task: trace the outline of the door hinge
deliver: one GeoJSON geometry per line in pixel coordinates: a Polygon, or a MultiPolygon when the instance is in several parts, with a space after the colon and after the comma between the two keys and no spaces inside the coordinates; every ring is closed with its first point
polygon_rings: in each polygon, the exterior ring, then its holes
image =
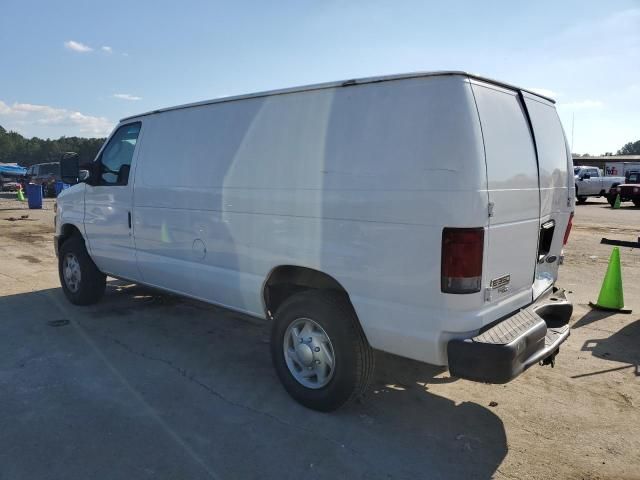
{"type": "Polygon", "coordinates": [[[488,205],[488,215],[489,217],[493,217],[494,213],[494,204],[493,202],[489,202],[488,205]]]}

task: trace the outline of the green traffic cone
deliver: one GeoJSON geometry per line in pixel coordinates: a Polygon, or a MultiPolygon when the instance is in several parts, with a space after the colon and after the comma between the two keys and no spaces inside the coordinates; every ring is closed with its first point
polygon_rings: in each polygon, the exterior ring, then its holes
{"type": "Polygon", "coordinates": [[[17,192],[17,199],[22,202],[26,201],[25,200],[24,194],[22,190],[22,188],[19,188],[17,192]]]}
{"type": "Polygon", "coordinates": [[[622,282],[619,247],[614,247],[610,258],[608,266],[598,299],[596,304],[589,302],[590,306],[595,309],[625,313],[631,313],[631,309],[624,309],[624,303],[622,282]]]}
{"type": "Polygon", "coordinates": [[[614,209],[619,209],[621,201],[620,194],[617,194],[615,202],[613,206],[614,209]]]}
{"type": "Polygon", "coordinates": [[[172,239],[168,229],[167,224],[163,221],[162,225],[161,226],[161,230],[160,234],[161,238],[160,238],[162,243],[171,243],[172,239]]]}

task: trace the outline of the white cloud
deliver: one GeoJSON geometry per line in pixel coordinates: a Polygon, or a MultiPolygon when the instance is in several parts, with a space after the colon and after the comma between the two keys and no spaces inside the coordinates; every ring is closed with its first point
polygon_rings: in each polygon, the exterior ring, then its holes
{"type": "Polygon", "coordinates": [[[76,52],[85,53],[90,52],[94,49],[80,42],[72,41],[74,40],[70,40],[65,42],[64,41],[64,46],[68,49],[76,52]]]}
{"type": "Polygon", "coordinates": [[[102,46],[101,49],[104,52],[108,54],[112,54],[113,52],[113,48],[109,46],[102,46]]]}
{"type": "Polygon", "coordinates": [[[564,103],[560,103],[558,106],[561,108],[578,109],[585,109],[602,108],[605,103],[599,100],[586,99],[584,100],[576,101],[564,103]]]}
{"type": "Polygon", "coordinates": [[[528,90],[541,95],[547,97],[554,99],[558,98],[560,95],[560,93],[554,91],[549,89],[543,88],[528,88],[528,90]]]}
{"type": "Polygon", "coordinates": [[[508,65],[492,76],[498,78],[513,79],[514,83],[551,88],[561,93],[557,107],[566,132],[570,132],[575,122],[575,152],[603,153],[607,151],[616,151],[625,143],[637,137],[640,130],[640,90],[633,91],[632,85],[637,83],[640,76],[640,7],[599,15],[589,14],[588,9],[573,18],[569,17],[562,20],[566,27],[558,31],[550,30],[548,35],[542,35],[531,43],[511,47],[508,65]]]}
{"type": "Polygon", "coordinates": [[[123,93],[117,93],[112,95],[115,98],[130,101],[137,101],[142,99],[142,97],[136,96],[131,94],[123,93]]]}
{"type": "Polygon", "coordinates": [[[8,129],[33,130],[42,131],[45,127],[49,128],[54,127],[63,134],[68,136],[77,134],[98,137],[106,136],[112,128],[113,123],[104,117],[92,116],[76,111],[44,105],[25,103],[15,103],[9,105],[0,100],[0,123],[8,129]]]}

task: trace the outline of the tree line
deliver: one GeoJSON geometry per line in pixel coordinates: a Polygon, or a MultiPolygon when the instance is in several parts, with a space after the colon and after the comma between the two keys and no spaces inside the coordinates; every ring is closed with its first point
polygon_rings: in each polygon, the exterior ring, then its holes
{"type": "Polygon", "coordinates": [[[624,145],[617,153],[619,155],[640,155],[640,140],[634,142],[630,142],[624,145]]]}
{"type": "Polygon", "coordinates": [[[37,137],[26,138],[16,132],[8,131],[0,125],[0,162],[7,163],[15,163],[26,167],[35,164],[55,161],[59,161],[62,153],[67,152],[75,152],[79,154],[81,163],[92,161],[105,140],[104,138],[63,137],[57,139],[41,139],[37,137]]]}
{"type": "MultiPolygon", "coordinates": [[[[8,132],[0,125],[0,162],[7,163],[15,163],[27,167],[34,164],[54,161],[58,161],[63,152],[75,152],[79,154],[80,163],[91,162],[104,142],[105,138],[62,137],[54,140],[35,137],[28,139],[16,132],[10,131],[8,132]]],[[[616,154],[620,155],[640,155],[640,140],[624,145],[616,154]]]]}

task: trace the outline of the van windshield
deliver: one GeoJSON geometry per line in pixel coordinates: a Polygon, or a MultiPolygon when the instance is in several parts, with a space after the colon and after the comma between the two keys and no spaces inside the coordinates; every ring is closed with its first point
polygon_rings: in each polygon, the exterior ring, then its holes
{"type": "Polygon", "coordinates": [[[41,175],[42,174],[58,174],[59,172],[59,166],[58,162],[53,164],[45,164],[41,165],[39,170],[41,175]]]}

